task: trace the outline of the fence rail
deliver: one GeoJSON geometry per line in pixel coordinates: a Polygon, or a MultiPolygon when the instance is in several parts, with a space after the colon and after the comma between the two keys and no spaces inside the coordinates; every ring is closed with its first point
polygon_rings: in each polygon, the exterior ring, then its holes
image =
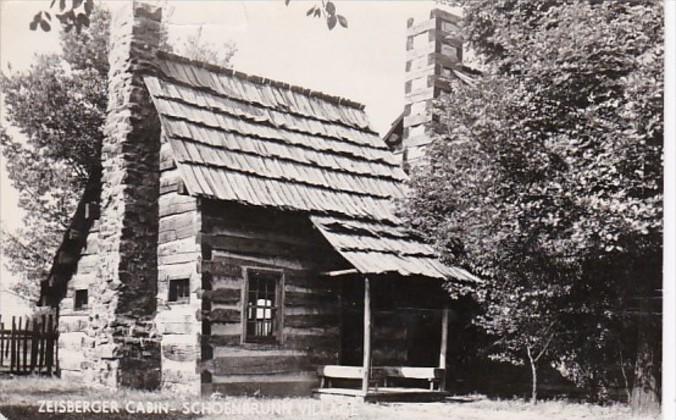
{"type": "Polygon", "coordinates": [[[58,331],[56,319],[53,315],[44,315],[31,318],[11,316],[11,321],[5,320],[0,315],[0,372],[8,372],[14,374],[42,374],[53,375],[58,371],[58,331]]]}

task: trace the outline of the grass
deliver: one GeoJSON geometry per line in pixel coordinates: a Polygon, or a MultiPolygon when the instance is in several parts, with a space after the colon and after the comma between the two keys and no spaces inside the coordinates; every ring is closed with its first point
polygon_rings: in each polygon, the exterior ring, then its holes
{"type": "Polygon", "coordinates": [[[494,400],[479,396],[452,398],[445,402],[433,403],[404,403],[370,404],[338,401],[334,402],[321,401],[310,398],[269,398],[227,397],[217,400],[206,398],[185,398],[167,393],[130,390],[112,391],[79,383],[66,382],[56,378],[18,377],[10,378],[0,378],[0,412],[10,420],[27,418],[40,419],[87,419],[91,418],[119,420],[144,418],[159,419],[197,419],[212,420],[224,418],[236,420],[267,418],[283,420],[327,419],[332,420],[346,419],[369,420],[382,419],[403,420],[423,418],[428,420],[656,420],[660,418],[658,414],[646,416],[633,416],[625,405],[598,406],[590,404],[574,403],[562,400],[546,401],[533,405],[518,399],[512,400],[494,400]],[[42,414],[38,412],[42,400],[61,401],[105,401],[117,403],[120,412],[116,414],[42,414]],[[138,411],[138,403],[165,404],[173,409],[170,413],[146,414],[127,412],[127,404],[138,411]],[[211,407],[217,411],[211,415],[206,411],[184,414],[182,410],[184,404],[196,404],[194,408],[211,407]]]}

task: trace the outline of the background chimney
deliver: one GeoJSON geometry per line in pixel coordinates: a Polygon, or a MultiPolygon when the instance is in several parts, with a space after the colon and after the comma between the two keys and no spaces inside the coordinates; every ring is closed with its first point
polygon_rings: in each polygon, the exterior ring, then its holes
{"type": "Polygon", "coordinates": [[[419,161],[423,156],[424,147],[431,141],[432,124],[434,117],[431,107],[433,99],[437,98],[443,92],[449,92],[449,79],[453,78],[453,69],[462,65],[463,55],[460,32],[462,23],[461,17],[439,9],[433,9],[430,14],[430,19],[417,23],[412,19],[408,20],[406,50],[405,107],[403,117],[403,132],[400,149],[404,166],[409,167],[419,161]]]}
{"type": "Polygon", "coordinates": [[[113,2],[109,61],[108,108],[102,148],[102,186],[100,206],[99,263],[96,282],[91,286],[91,319],[85,350],[84,378],[115,388],[122,386],[141,388],[154,388],[160,384],[160,351],[158,342],[149,339],[154,333],[153,320],[156,306],[160,128],[158,119],[142,77],[156,73],[155,56],[160,44],[160,28],[162,9],[158,6],[136,1],[113,2]]]}

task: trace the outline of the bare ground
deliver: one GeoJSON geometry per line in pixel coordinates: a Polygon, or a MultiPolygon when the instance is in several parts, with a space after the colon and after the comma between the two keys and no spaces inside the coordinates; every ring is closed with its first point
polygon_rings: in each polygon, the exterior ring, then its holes
{"type": "Polygon", "coordinates": [[[200,419],[211,420],[225,418],[236,420],[267,418],[283,420],[327,419],[332,420],[346,419],[371,420],[379,419],[472,420],[658,420],[659,414],[634,416],[625,405],[601,406],[563,401],[546,401],[533,405],[521,400],[494,400],[479,396],[463,396],[436,403],[403,403],[371,404],[337,401],[321,401],[310,398],[263,398],[229,397],[219,400],[188,398],[156,392],[125,390],[113,393],[105,389],[49,378],[22,377],[0,378],[0,413],[10,420],[27,418],[36,419],[132,419],[149,417],[153,419],[200,419]],[[119,406],[119,413],[101,414],[81,414],[39,413],[41,402],[46,400],[53,401],[107,401],[119,406]],[[169,412],[150,414],[140,412],[145,408],[169,407],[169,412]],[[216,410],[210,415],[209,409],[216,410]]]}

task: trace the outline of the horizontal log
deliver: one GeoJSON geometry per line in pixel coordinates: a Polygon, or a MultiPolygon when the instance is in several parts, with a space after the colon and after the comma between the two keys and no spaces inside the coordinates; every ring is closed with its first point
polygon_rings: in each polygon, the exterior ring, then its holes
{"type": "Polygon", "coordinates": [[[73,371],[77,371],[82,369],[81,365],[84,361],[84,356],[82,352],[82,348],[76,350],[70,349],[60,349],[58,355],[59,363],[59,367],[66,370],[73,371]]]}
{"type": "Polygon", "coordinates": [[[165,243],[187,238],[196,238],[195,228],[192,226],[185,226],[175,230],[167,230],[159,233],[158,238],[158,243],[165,243]]]}
{"type": "Polygon", "coordinates": [[[213,354],[214,358],[224,357],[261,357],[259,356],[276,357],[281,356],[288,357],[292,356],[299,357],[306,357],[306,353],[301,351],[285,349],[277,347],[278,348],[259,348],[237,347],[221,347],[215,346],[213,349],[213,354]]]}
{"type": "MultiPolygon", "coordinates": [[[[236,289],[241,290],[243,287],[243,279],[235,277],[226,277],[220,274],[216,274],[211,277],[210,281],[211,289],[236,289]]],[[[211,275],[211,273],[208,274],[211,275]]]]}
{"type": "MultiPolygon", "coordinates": [[[[160,218],[159,225],[159,234],[170,232],[180,232],[189,231],[196,235],[195,216],[193,212],[184,213],[167,216],[160,218]]],[[[164,244],[164,241],[160,242],[164,244]]]]}
{"type": "Polygon", "coordinates": [[[160,282],[170,280],[190,278],[192,274],[196,272],[196,261],[189,261],[183,264],[177,264],[160,266],[158,270],[159,272],[158,277],[160,282]]]}
{"type": "Polygon", "coordinates": [[[97,277],[97,273],[75,273],[69,281],[68,286],[69,291],[88,288],[90,284],[95,284],[97,277]]]}
{"type": "Polygon", "coordinates": [[[162,195],[178,191],[178,185],[183,181],[177,168],[173,168],[175,169],[166,170],[161,173],[160,180],[160,194],[162,195]]]}
{"type": "Polygon", "coordinates": [[[317,336],[332,337],[340,335],[340,330],[339,326],[325,327],[310,327],[294,328],[288,326],[285,318],[284,323],[284,334],[288,336],[317,336]]]}
{"type": "Polygon", "coordinates": [[[227,309],[217,308],[211,310],[205,318],[213,322],[226,322],[224,323],[240,322],[241,318],[241,311],[234,309],[227,309]]]}
{"type": "Polygon", "coordinates": [[[90,255],[97,254],[99,249],[98,232],[94,232],[90,230],[87,237],[86,241],[85,246],[81,251],[81,255],[90,255]]]}
{"type": "Polygon", "coordinates": [[[309,267],[304,269],[285,269],[285,282],[287,285],[306,288],[330,289],[336,283],[331,283],[317,276],[309,267]]]}
{"type": "Polygon", "coordinates": [[[261,227],[252,227],[246,225],[246,215],[241,218],[224,221],[219,219],[217,223],[213,223],[215,219],[206,216],[204,232],[212,236],[241,238],[286,244],[304,247],[311,247],[316,243],[309,235],[299,235],[298,232],[286,233],[273,230],[269,228],[261,227]],[[237,220],[238,224],[233,224],[233,220],[237,220]]]}
{"type": "Polygon", "coordinates": [[[79,258],[76,271],[79,274],[85,274],[94,273],[98,270],[99,260],[98,255],[94,254],[89,255],[85,255],[79,258]]]}
{"type": "Polygon", "coordinates": [[[219,288],[212,290],[204,291],[202,294],[202,299],[207,299],[214,303],[231,304],[235,304],[241,301],[241,289],[219,288]]]}
{"type": "Polygon", "coordinates": [[[324,315],[316,315],[312,314],[304,315],[284,315],[284,324],[286,327],[301,328],[309,327],[320,328],[324,328],[338,326],[340,325],[340,318],[338,314],[324,315]]]}
{"type": "Polygon", "coordinates": [[[174,155],[169,143],[167,142],[162,145],[160,152],[160,171],[168,171],[176,168],[176,164],[174,159],[174,155]]]}
{"type": "Polygon", "coordinates": [[[315,265],[313,261],[308,260],[305,256],[298,256],[291,258],[283,258],[272,256],[260,256],[246,255],[236,252],[231,252],[215,249],[212,254],[212,259],[216,259],[224,261],[229,261],[234,264],[251,265],[259,266],[263,268],[271,268],[300,271],[309,270],[313,270],[315,265]]]}
{"type": "Polygon", "coordinates": [[[197,345],[181,344],[162,344],[162,356],[167,359],[180,362],[185,361],[197,360],[199,356],[199,348],[197,345]]]}
{"type": "Polygon", "coordinates": [[[257,256],[264,255],[279,257],[294,257],[307,255],[311,248],[308,246],[302,246],[278,242],[266,241],[267,240],[227,236],[207,234],[202,234],[201,239],[203,244],[207,244],[215,250],[228,251],[257,256]]]}
{"type": "Polygon", "coordinates": [[[196,333],[201,330],[201,323],[196,319],[194,314],[169,310],[161,311],[157,321],[159,329],[163,334],[175,334],[180,335],[196,333]]]}
{"type": "Polygon", "coordinates": [[[162,257],[180,253],[198,252],[199,249],[196,243],[194,238],[186,238],[178,240],[169,242],[162,243],[157,246],[157,250],[158,256],[162,257]]]}
{"type": "Polygon", "coordinates": [[[238,357],[232,356],[215,358],[206,363],[206,367],[213,375],[243,375],[274,374],[296,372],[311,369],[307,357],[289,356],[267,356],[263,350],[262,354],[258,356],[250,356],[238,357]]]}
{"type": "Polygon", "coordinates": [[[162,382],[175,383],[189,383],[195,381],[199,382],[200,376],[197,372],[189,372],[182,370],[176,370],[164,368],[162,370],[162,382]]]}
{"type": "MultiPolygon", "coordinates": [[[[328,286],[317,281],[317,284],[308,284],[300,286],[293,284],[288,281],[285,281],[285,292],[307,293],[326,294],[330,295],[338,293],[338,289],[334,287],[326,287],[328,286]]],[[[285,274],[285,280],[288,278],[285,274]]]]}
{"type": "Polygon", "coordinates": [[[243,278],[243,271],[241,266],[227,261],[220,260],[217,258],[212,257],[212,260],[202,261],[202,272],[208,272],[212,274],[215,278],[218,276],[222,276],[238,278],[243,278]]]}
{"type": "Polygon", "coordinates": [[[84,332],[87,330],[89,321],[88,320],[88,316],[65,316],[61,315],[59,321],[58,326],[60,333],[80,332],[84,332]]]}
{"type": "Polygon", "coordinates": [[[71,350],[81,352],[83,347],[83,339],[85,336],[85,332],[69,332],[60,334],[58,340],[58,344],[59,350],[71,350]]]}
{"type": "Polygon", "coordinates": [[[158,265],[171,265],[187,263],[192,262],[197,262],[198,258],[200,257],[200,253],[196,252],[186,252],[182,253],[178,253],[160,256],[158,256],[158,265]]]}
{"type": "Polygon", "coordinates": [[[325,294],[307,293],[287,292],[285,293],[284,302],[285,306],[319,306],[335,304],[336,305],[339,303],[337,295],[325,294]]]}
{"type": "Polygon", "coordinates": [[[213,347],[219,346],[224,347],[235,347],[241,345],[241,335],[219,335],[203,336],[204,343],[213,347]]]}
{"type": "Polygon", "coordinates": [[[211,328],[210,334],[215,335],[222,335],[226,336],[231,335],[237,335],[239,336],[242,332],[242,326],[240,322],[232,322],[230,323],[214,323],[210,324],[210,330],[211,328]]]}
{"type": "Polygon", "coordinates": [[[340,347],[340,336],[309,335],[290,335],[284,337],[284,347],[314,352],[315,351],[321,352],[322,351],[337,351],[340,347]]]}
{"type": "Polygon", "coordinates": [[[175,193],[171,193],[160,196],[159,201],[159,214],[161,218],[173,215],[197,211],[197,200],[191,196],[182,195],[175,193]]]}
{"type": "Polygon", "coordinates": [[[316,315],[325,316],[334,315],[338,316],[341,312],[341,308],[337,305],[327,305],[323,306],[304,306],[290,307],[288,306],[284,308],[284,313],[286,319],[287,316],[300,315],[316,315]]]}

